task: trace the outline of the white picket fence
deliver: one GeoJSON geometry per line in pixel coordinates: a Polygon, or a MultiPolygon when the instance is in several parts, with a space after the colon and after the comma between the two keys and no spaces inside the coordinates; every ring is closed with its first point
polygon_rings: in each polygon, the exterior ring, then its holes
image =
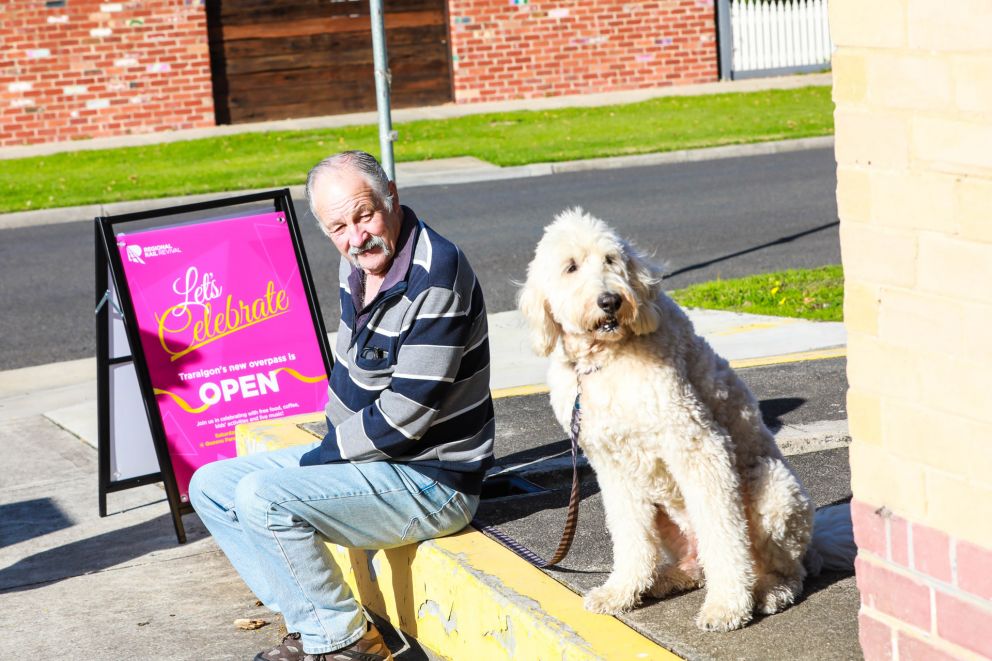
{"type": "Polygon", "coordinates": [[[733,38],[733,69],[734,73],[774,69],[787,69],[830,64],[832,45],[829,34],[827,0],[730,0],[731,27],[733,38]]]}

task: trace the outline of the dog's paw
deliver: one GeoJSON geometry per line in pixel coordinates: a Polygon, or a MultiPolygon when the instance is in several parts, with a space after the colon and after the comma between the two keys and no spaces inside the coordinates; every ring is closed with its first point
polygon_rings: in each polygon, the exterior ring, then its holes
{"type": "Polygon", "coordinates": [[[802,590],[802,580],[797,578],[789,579],[777,574],[770,574],[762,577],[755,589],[755,596],[756,608],[760,613],[769,615],[780,612],[793,604],[802,590]]]}
{"type": "Polygon", "coordinates": [[[630,590],[623,590],[607,583],[590,591],[584,598],[584,607],[594,613],[614,615],[631,610],[639,603],[639,594],[630,590]]]}
{"type": "Polygon", "coordinates": [[[687,591],[700,587],[702,583],[701,577],[694,577],[676,566],[666,566],[658,572],[648,593],[652,598],[662,598],[669,595],[687,591]]]}
{"type": "Polygon", "coordinates": [[[757,595],[756,602],[756,607],[759,612],[763,614],[769,615],[777,613],[787,608],[795,602],[795,596],[792,591],[787,586],[781,585],[777,585],[765,592],[757,595]]]}
{"type": "Polygon", "coordinates": [[[696,617],[696,626],[705,631],[728,631],[741,628],[750,622],[753,616],[753,607],[749,600],[742,600],[720,601],[707,598],[696,617]]]}

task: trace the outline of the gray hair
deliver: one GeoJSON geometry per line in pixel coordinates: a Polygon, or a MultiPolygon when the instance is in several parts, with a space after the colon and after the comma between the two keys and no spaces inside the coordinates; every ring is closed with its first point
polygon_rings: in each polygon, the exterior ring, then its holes
{"type": "Polygon", "coordinates": [[[389,179],[377,160],[369,153],[355,150],[342,152],[325,158],[312,168],[308,173],[305,190],[305,195],[311,212],[318,225],[326,235],[326,230],[320,220],[314,207],[313,194],[313,188],[315,180],[324,173],[346,169],[360,175],[370,186],[375,203],[389,212],[393,212],[394,204],[394,199],[389,190],[389,179]]]}

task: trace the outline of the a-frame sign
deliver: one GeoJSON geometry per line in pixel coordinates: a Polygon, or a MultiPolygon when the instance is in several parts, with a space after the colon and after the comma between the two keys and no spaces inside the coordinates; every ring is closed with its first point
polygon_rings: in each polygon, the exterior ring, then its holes
{"type": "Polygon", "coordinates": [[[182,515],[192,511],[187,495],[190,476],[201,464],[236,455],[234,432],[238,424],[321,410],[326,401],[331,362],[325,329],[289,191],[285,189],[95,219],[97,323],[99,490],[100,516],[106,516],[108,492],[163,481],[179,543],[186,542],[182,515]]]}

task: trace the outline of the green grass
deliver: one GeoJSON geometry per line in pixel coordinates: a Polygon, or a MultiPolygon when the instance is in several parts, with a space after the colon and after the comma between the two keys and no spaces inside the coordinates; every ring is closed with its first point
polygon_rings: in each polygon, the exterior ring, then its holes
{"type": "MultiPolygon", "coordinates": [[[[400,162],[470,155],[501,166],[635,154],[826,135],[833,133],[830,87],[820,87],[688,97],[666,97],[629,105],[475,115],[443,120],[427,120],[398,124],[399,140],[395,145],[395,159],[400,162]]],[[[290,185],[303,183],[308,169],[326,155],[346,149],[362,149],[378,155],[377,126],[371,125],[331,129],[245,134],[148,146],[74,152],[0,162],[0,212],[290,185]]]]}
{"type": "Polygon", "coordinates": [[[831,321],[842,321],[844,286],[842,266],[837,265],[805,270],[790,270],[729,280],[718,280],[691,286],[672,293],[673,298],[683,306],[743,312],[757,314],[796,317],[810,320],[831,321]]]}

